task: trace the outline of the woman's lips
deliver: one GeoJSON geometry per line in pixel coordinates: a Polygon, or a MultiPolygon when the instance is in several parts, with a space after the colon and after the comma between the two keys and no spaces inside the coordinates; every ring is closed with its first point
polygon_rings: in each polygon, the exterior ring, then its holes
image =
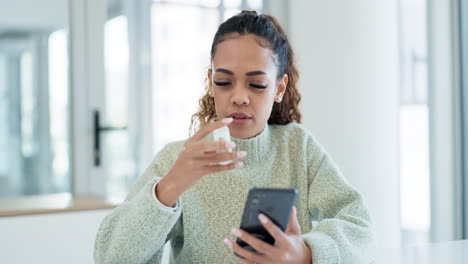
{"type": "Polygon", "coordinates": [[[233,120],[231,124],[238,125],[244,125],[248,123],[252,118],[249,114],[242,112],[234,112],[227,116],[233,118],[233,120]]]}
{"type": "Polygon", "coordinates": [[[244,125],[248,123],[249,121],[250,123],[251,118],[233,118],[233,120],[231,124],[238,125],[244,125]]]}

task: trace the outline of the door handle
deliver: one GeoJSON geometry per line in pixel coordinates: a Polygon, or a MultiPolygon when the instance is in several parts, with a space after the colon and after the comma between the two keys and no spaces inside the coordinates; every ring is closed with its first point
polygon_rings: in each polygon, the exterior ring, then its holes
{"type": "Polygon", "coordinates": [[[93,112],[94,124],[94,150],[93,148],[94,154],[94,166],[98,168],[101,164],[102,151],[101,148],[101,133],[106,132],[120,131],[127,130],[128,126],[101,126],[100,121],[100,114],[98,110],[94,110],[93,112]]]}

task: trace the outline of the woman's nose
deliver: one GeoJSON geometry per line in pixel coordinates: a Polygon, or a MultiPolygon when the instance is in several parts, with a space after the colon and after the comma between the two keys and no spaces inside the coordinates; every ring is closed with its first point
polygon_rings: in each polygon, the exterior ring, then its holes
{"type": "Polygon", "coordinates": [[[245,91],[241,91],[241,89],[236,89],[233,93],[231,99],[231,103],[237,105],[248,105],[249,103],[250,102],[248,93],[245,91]]]}

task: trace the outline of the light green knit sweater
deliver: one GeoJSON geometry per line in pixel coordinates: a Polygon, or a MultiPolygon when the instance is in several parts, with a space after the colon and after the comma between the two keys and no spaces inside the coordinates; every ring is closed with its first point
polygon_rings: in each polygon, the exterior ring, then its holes
{"type": "Polygon", "coordinates": [[[244,166],[238,169],[208,175],[181,196],[176,210],[162,206],[152,197],[152,188],[155,182],[165,175],[175,161],[184,143],[183,141],[168,144],[157,154],[154,160],[135,184],[124,203],[119,206],[103,220],[97,235],[95,246],[95,263],[160,263],[164,244],[170,240],[172,250],[170,259],[171,263],[240,263],[229,248],[223,242],[223,238],[235,239],[230,233],[231,228],[239,226],[249,188],[255,187],[282,188],[296,188],[299,192],[296,200],[297,214],[305,242],[311,247],[314,264],[353,263],[373,263],[374,239],[370,217],[360,194],[350,186],[334,163],[319,144],[304,127],[296,123],[285,125],[267,125],[260,135],[250,139],[241,139],[231,138],[237,145],[236,150],[244,150],[249,153],[243,160],[244,166]]]}

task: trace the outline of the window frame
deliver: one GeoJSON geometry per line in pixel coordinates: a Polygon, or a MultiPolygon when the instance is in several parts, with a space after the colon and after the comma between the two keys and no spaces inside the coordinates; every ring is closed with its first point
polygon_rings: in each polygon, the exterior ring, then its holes
{"type": "Polygon", "coordinates": [[[458,9],[457,0],[445,1],[428,0],[428,63],[429,67],[428,74],[428,93],[429,115],[430,149],[431,220],[430,242],[438,242],[462,239],[463,210],[462,203],[462,156],[461,111],[459,71],[459,56],[457,46],[459,42],[457,33],[458,27],[458,9]]]}
{"type": "Polygon", "coordinates": [[[463,137],[462,144],[462,178],[462,199],[463,205],[462,209],[463,211],[462,215],[463,219],[462,231],[462,239],[468,239],[468,165],[468,93],[468,17],[468,3],[462,0],[458,0],[458,5],[459,31],[458,29],[459,37],[460,71],[461,101],[462,114],[462,133],[463,137]]]}

